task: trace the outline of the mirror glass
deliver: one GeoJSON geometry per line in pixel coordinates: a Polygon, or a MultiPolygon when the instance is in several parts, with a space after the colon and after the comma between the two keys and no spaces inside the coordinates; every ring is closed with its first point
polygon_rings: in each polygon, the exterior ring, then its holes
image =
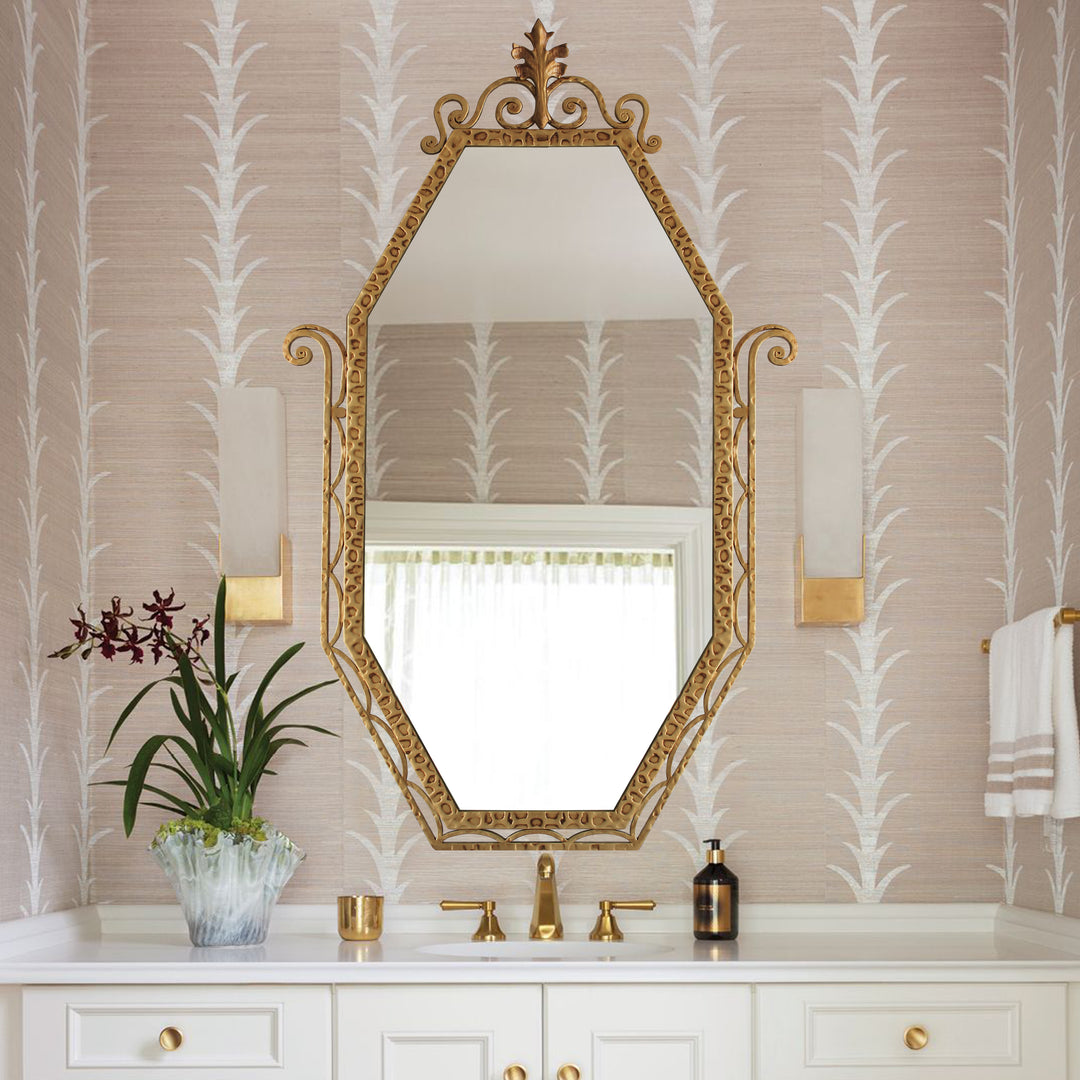
{"type": "Polygon", "coordinates": [[[613,147],[471,147],[466,148],[378,301],[369,320],[364,593],[366,638],[461,810],[603,810],[615,806],[711,635],[712,317],[619,150],[613,147]]]}

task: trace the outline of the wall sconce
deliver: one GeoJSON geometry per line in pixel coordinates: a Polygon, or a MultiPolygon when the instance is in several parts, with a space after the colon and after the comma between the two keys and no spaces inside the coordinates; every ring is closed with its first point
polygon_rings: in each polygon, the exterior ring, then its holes
{"type": "Polygon", "coordinates": [[[220,389],[218,403],[220,523],[220,567],[227,580],[226,621],[233,623],[283,624],[291,621],[290,555],[287,537],[286,488],[286,430],[284,398],[278,389],[245,387],[220,389]]]}
{"type": "Polygon", "coordinates": [[[862,405],[859,391],[846,389],[802,389],[798,408],[797,423],[798,480],[797,493],[798,536],[796,558],[796,626],[840,626],[857,624],[864,619],[864,575],[862,405]]]}

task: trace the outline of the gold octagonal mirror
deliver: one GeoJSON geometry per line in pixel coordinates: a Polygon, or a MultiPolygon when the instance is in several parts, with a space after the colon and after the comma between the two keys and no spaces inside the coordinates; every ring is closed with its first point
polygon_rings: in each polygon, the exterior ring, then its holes
{"type": "Polygon", "coordinates": [[[462,98],[449,94],[436,105],[437,134],[421,142],[436,161],[350,312],[344,342],[325,327],[299,326],[285,340],[287,359],[305,365],[315,340],[325,359],[323,645],[430,842],[437,847],[637,848],[649,830],[753,645],[754,364],[759,347],[773,338],[772,363],[794,359],[795,340],[783,327],[760,326],[734,341],[731,314],[647,159],[661,141],[644,133],[647,103],[631,93],[609,108],[593,83],[565,73],[566,46],[551,47],[539,21],[514,53],[517,73],[488,86],[471,112],[462,98]],[[476,126],[494,91],[496,128],[476,126]],[[593,128],[584,93],[604,124],[593,128]]]}

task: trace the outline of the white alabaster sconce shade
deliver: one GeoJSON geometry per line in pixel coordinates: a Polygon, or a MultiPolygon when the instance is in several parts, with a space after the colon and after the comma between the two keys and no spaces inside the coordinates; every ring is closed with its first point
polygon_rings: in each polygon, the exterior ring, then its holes
{"type": "Polygon", "coordinates": [[[853,625],[864,618],[862,401],[859,391],[846,389],[802,389],[797,409],[797,492],[796,625],[853,625]]]}
{"type": "Polygon", "coordinates": [[[220,389],[218,401],[218,428],[220,515],[220,571],[227,578],[226,619],[230,622],[282,624],[289,621],[289,554],[287,538],[286,427],[284,399],[279,390],[263,386],[220,389]]]}

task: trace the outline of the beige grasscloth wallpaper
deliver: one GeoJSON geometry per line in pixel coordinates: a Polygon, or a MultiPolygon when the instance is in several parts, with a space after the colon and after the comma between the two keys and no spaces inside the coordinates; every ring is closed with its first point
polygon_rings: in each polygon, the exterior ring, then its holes
{"type": "MultiPolygon", "coordinates": [[[[653,160],[744,328],[775,319],[798,333],[801,356],[791,368],[760,373],[758,646],[706,743],[640,853],[565,855],[560,870],[566,898],[584,902],[612,889],[683,900],[705,836],[723,835],[749,901],[996,901],[1080,913],[1076,827],[1022,821],[1010,835],[981,815],[987,732],[986,663],[977,643],[1008,615],[1080,598],[1079,557],[1067,560],[1080,518],[1077,494],[1072,301],[1080,275],[1068,222],[1080,203],[1070,142],[1080,111],[1074,53],[1080,34],[1080,1],[915,0],[672,0],[661,3],[503,0],[442,5],[423,0],[200,0],[170,6],[107,0],[19,0],[0,11],[2,278],[4,452],[0,455],[3,723],[0,919],[91,901],[169,901],[170,892],[144,854],[155,814],[124,839],[115,792],[88,784],[113,773],[166,710],[147,710],[100,763],[111,718],[148,673],[112,664],[82,673],[43,658],[66,634],[69,603],[88,590],[96,603],[174,586],[196,615],[210,604],[216,549],[215,391],[241,382],[279,386],[287,397],[295,624],[236,633],[229,646],[238,664],[260,667],[296,638],[309,642],[281,689],[327,676],[318,642],[321,378],[280,358],[283,332],[305,320],[337,327],[428,164],[417,147],[442,92],[475,92],[509,70],[508,48],[539,15],[571,44],[570,66],[612,93],[643,91],[665,147],[653,160]],[[852,632],[792,627],[794,404],[799,386],[858,386],[866,409],[867,621],[852,632]]],[[[532,887],[529,855],[433,853],[421,839],[344,697],[334,687],[304,711],[342,733],[286,760],[262,807],[310,853],[285,899],[326,902],[341,890],[374,890],[410,904],[457,893],[523,901],[532,887]]],[[[688,487],[692,500],[701,424],[692,364],[672,358],[688,487]]],[[[445,433],[465,461],[476,448],[464,412],[482,371],[446,372],[445,433]]],[[[513,355],[489,385],[513,399],[513,355]]],[[[392,491],[395,455],[386,453],[384,482],[392,491]]]]}

